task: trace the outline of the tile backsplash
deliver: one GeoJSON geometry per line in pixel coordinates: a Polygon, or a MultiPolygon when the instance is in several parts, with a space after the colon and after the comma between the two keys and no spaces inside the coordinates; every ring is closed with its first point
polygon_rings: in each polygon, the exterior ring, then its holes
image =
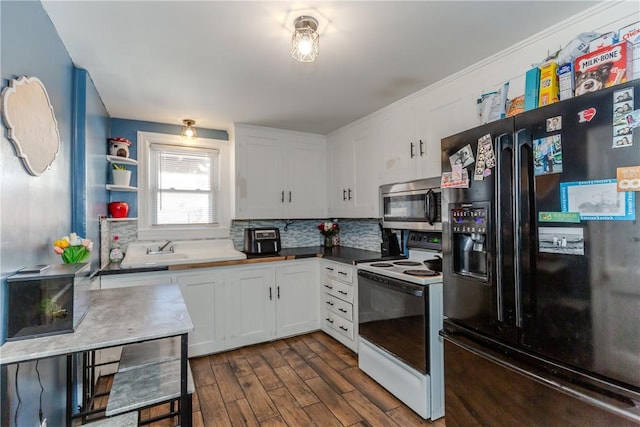
{"type": "MultiPolygon", "coordinates": [[[[320,246],[323,242],[323,238],[316,226],[329,219],[307,219],[303,220],[234,220],[231,225],[230,236],[237,250],[243,250],[244,229],[251,227],[257,228],[268,227],[276,227],[280,229],[282,247],[287,248],[315,246],[320,246]]],[[[337,221],[340,227],[340,245],[374,251],[380,251],[381,236],[378,219],[341,219],[337,221]]],[[[137,241],[137,221],[109,221],[105,218],[101,220],[100,227],[101,232],[100,259],[100,265],[103,267],[109,263],[109,252],[113,244],[112,236],[118,235],[120,247],[125,251],[128,243],[137,241]]]]}
{"type": "MultiPolygon", "coordinates": [[[[323,242],[323,237],[318,230],[317,226],[328,219],[313,219],[311,220],[233,220],[231,228],[231,237],[237,249],[242,250],[244,239],[244,228],[278,227],[280,231],[282,247],[287,248],[311,246],[320,246],[323,242]]],[[[340,227],[340,245],[375,251],[380,251],[381,236],[378,219],[342,219],[337,221],[340,227]]]]}

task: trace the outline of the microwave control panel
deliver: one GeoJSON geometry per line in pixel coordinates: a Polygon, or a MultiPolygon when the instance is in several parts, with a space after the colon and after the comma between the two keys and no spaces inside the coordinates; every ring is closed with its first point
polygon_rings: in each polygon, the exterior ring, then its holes
{"type": "Polygon", "coordinates": [[[488,216],[487,209],[483,207],[467,206],[463,206],[450,209],[452,229],[454,233],[468,233],[487,234],[487,224],[488,216]]]}

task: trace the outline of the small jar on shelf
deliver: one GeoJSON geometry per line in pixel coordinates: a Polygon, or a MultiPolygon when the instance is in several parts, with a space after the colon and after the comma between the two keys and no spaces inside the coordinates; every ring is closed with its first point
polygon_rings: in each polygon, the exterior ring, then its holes
{"type": "Polygon", "coordinates": [[[119,236],[114,234],[113,239],[113,243],[109,255],[110,262],[115,263],[121,263],[124,257],[124,254],[121,249],[119,243],[119,236]]]}

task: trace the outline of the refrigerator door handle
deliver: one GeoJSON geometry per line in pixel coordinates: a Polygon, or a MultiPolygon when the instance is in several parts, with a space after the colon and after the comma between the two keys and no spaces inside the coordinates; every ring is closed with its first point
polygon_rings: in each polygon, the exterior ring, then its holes
{"type": "MultiPolygon", "coordinates": [[[[502,185],[500,177],[503,175],[502,166],[502,156],[504,151],[513,151],[513,146],[510,134],[502,134],[496,138],[496,177],[495,181],[496,205],[496,228],[501,227],[502,223],[502,185]]],[[[504,322],[503,294],[504,280],[504,272],[502,236],[501,232],[496,231],[496,288],[497,318],[499,322],[504,322]]]]}
{"type": "Polygon", "coordinates": [[[522,193],[522,148],[531,144],[530,138],[528,133],[525,129],[521,129],[515,132],[514,140],[513,171],[513,187],[514,191],[513,195],[514,241],[514,265],[515,287],[515,304],[516,326],[523,329],[523,299],[524,295],[522,287],[522,272],[523,268],[522,261],[523,246],[522,237],[522,207],[520,197],[522,193]]]}

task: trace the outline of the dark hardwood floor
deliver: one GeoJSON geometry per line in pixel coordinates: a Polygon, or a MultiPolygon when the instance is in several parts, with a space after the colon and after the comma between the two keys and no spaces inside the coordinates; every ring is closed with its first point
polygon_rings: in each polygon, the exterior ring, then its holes
{"type": "MultiPolygon", "coordinates": [[[[403,427],[418,426],[445,427],[444,418],[431,423],[422,419],[364,373],[358,369],[357,355],[323,332],[309,334],[243,348],[223,353],[190,359],[196,390],[193,400],[193,426],[323,426],[399,426],[403,427]]],[[[141,419],[159,414],[167,408],[153,408],[142,412],[141,419]]],[[[174,425],[172,419],[150,424],[154,427],[174,425]]]]}

